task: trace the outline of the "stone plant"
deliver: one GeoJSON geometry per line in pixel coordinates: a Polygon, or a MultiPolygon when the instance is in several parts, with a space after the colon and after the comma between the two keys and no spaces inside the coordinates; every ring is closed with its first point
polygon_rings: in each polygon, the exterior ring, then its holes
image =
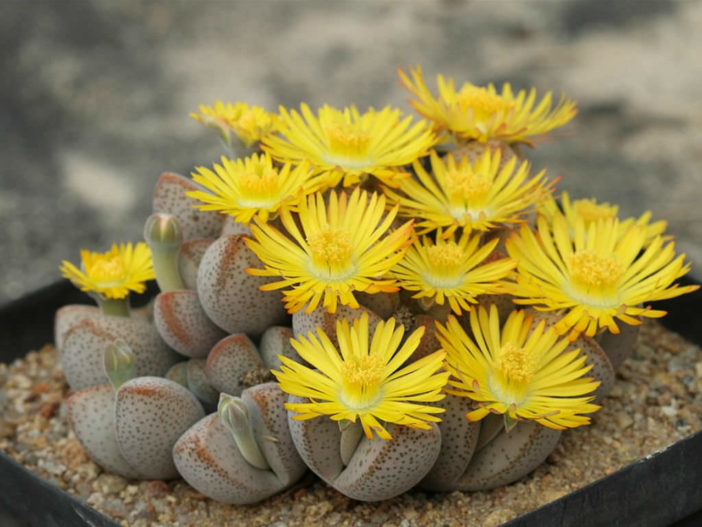
{"type": "Polygon", "coordinates": [[[642,318],[664,315],[646,304],[694,290],[674,284],[689,268],[664,234],[665,222],[650,222],[650,215],[620,219],[615,206],[590,200],[555,199],[555,181],[533,171],[522,150],[576,115],[575,103],[563,97],[555,103],[550,93],[537,102],[535,91],[461,85],[439,75],[437,96],[427,86],[419,67],[398,74],[422,119],[415,120],[390,107],[360,113],[354,106],[339,110],[326,105],[313,112],[306,104],[274,114],[244,103],[205,105],[193,118],[218,131],[229,153],[211,168],[197,166],[191,178],[165,172],[156,183],[152,213],[144,227],[145,244],[115,246],[106,254],[82,252],[82,269],[64,261],[62,273],[98,301],[99,307],[67,306],[56,312],[55,343],[73,396],[67,402],[73,430],[87,452],[101,467],[129,478],[169,479],[180,475],[197,490],[213,499],[237,505],[258,502],[295,484],[308,468],[327,484],[356,501],[386,500],[416,487],[441,492],[486,490],[518,481],[544,461],[567,429],[588,425],[615,381],[615,370],[633,352],[642,318]],[[143,292],[144,281],[155,278],[159,288],[150,316],[134,316],[129,308],[128,291],[143,292]]]}

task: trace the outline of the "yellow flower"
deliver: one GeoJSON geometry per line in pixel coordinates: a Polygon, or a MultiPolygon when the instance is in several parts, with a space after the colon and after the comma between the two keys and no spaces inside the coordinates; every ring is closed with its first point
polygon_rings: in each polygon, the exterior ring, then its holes
{"type": "Polygon", "coordinates": [[[264,269],[246,269],[250,275],[282,277],[282,280],[262,286],[261,290],[289,289],[284,292],[286,307],[291,314],[307,306],[306,312],[312,312],[321,300],[329,312],[335,313],[337,302],[359,308],[352,291],[363,291],[370,293],[398,291],[394,279],[381,279],[401,258],[412,241],[413,228],[411,220],[381,239],[395,219],[397,208],[385,213],[385,198],[375,193],[370,196],[356,188],[349,198],[345,193],[330,192],[328,207],[322,195],[317,193],[300,202],[296,219],[288,207],[282,207],[280,218],[291,239],[272,226],[256,218],[251,228],[255,240],[247,239],[246,244],[265,265],[264,269]],[[301,233],[296,220],[301,224],[301,233]]]}
{"type": "Polygon", "coordinates": [[[220,165],[215,163],[213,171],[204,167],[196,167],[197,173],[192,173],[193,180],[211,192],[198,191],[186,191],[186,195],[203,202],[196,206],[203,210],[215,210],[230,214],[237,222],[248,224],[257,213],[265,223],[270,215],[276,213],[283,203],[293,204],[305,195],[313,192],[325,184],[325,180],[319,176],[311,177],[310,171],[305,162],[293,169],[289,163],[279,169],[274,167],[269,154],[255,155],[242,159],[232,160],[222,156],[220,165]]]}
{"type": "Polygon", "coordinates": [[[436,242],[427,237],[411,246],[403,259],[393,269],[390,275],[398,279],[398,286],[409,291],[418,291],[412,298],[431,298],[442,306],[447,299],[452,311],[461,315],[461,309],[471,310],[470,303],[476,303],[476,295],[501,293],[499,281],[507,275],[517,263],[508,258],[486,263],[482,263],[492,252],[499,240],[495,239],[481,246],[479,233],[470,237],[470,231],[464,231],[458,241],[451,240],[443,240],[439,231],[436,242]]]}
{"type": "Polygon", "coordinates": [[[647,227],[639,225],[631,225],[624,234],[620,234],[620,222],[615,218],[604,218],[587,224],[582,217],[578,216],[572,236],[567,219],[559,212],[555,212],[551,225],[543,215],[537,219],[538,235],[525,226],[506,241],[508,254],[518,262],[515,283],[509,286],[509,292],[516,297],[515,303],[535,305],[538,310],[564,310],[568,312],[555,327],[557,333],[563,334],[570,330],[569,338],[573,340],[582,332],[593,337],[599,328],[607,327],[612,333],[620,332],[615,319],[634,325],[641,323],[635,317],[662,317],[665,311],[641,307],[642,303],[671,298],[696,290],[697,286],[680,287],[672,282],[686,274],[690,266],[683,263],[685,255],[675,256],[673,243],[665,244],[659,235],[649,241],[647,227]]]}
{"type": "Polygon", "coordinates": [[[508,82],[504,84],[500,94],[491,83],[486,87],[480,87],[466,82],[458,91],[454,87],[454,82],[452,78],[445,79],[442,75],[437,75],[438,97],[435,98],[427,87],[420,66],[414,69],[410,68],[411,80],[402,70],[398,70],[401,82],[417,99],[410,102],[417,112],[433,122],[436,131],[449,131],[463,138],[485,142],[494,138],[512,143],[519,142],[531,143],[529,138],[537,138],[544,135],[551,130],[567,123],[576,115],[575,101],[566,100],[563,95],[554,108],[552,101],[552,95],[549,91],[536,106],[536,92],[533,87],[528,94],[522,89],[515,96],[508,82]]]}
{"type": "Polygon", "coordinates": [[[307,160],[319,171],[331,173],[336,177],[335,185],[343,177],[345,187],[357,183],[368,173],[390,184],[394,179],[407,176],[399,168],[426,154],[437,140],[424,120],[411,125],[412,116],[402,119],[400,110],[387,107],[379,111],[371,109],[361,115],[354,105],[340,110],[326,105],[319,109],[316,117],[306,104],[301,104],[301,116],[297,111],[280,108],[280,118],[279,135],[268,136],[262,142],[263,148],[279,161],[298,163],[307,160]]]}
{"type": "Polygon", "coordinates": [[[245,146],[249,147],[276,129],[277,115],[266,112],[263,108],[256,106],[249,106],[246,102],[225,103],[218,101],[212,106],[199,105],[201,114],[195,113],[189,114],[192,118],[205,125],[219,130],[225,141],[230,142],[230,131],[233,131],[245,146]]]}
{"type": "Polygon", "coordinates": [[[585,415],[598,410],[600,406],[589,403],[595,398],[592,393],[600,383],[589,377],[583,377],[592,367],[585,364],[586,357],[578,349],[566,350],[569,344],[566,339],[560,339],[552,328],[546,329],[544,320],[533,326],[533,316],[526,316],[522,310],[511,312],[501,329],[497,308],[493,304],[488,312],[482,305],[470,312],[471,337],[467,335],[455,317],[451,316],[445,326],[437,323],[437,336],[447,355],[447,367],[451,375],[447,392],[472,399],[480,406],[466,415],[469,420],[478,421],[490,413],[504,414],[507,427],[519,420],[533,420],[552,429],[571,428],[589,424],[590,418],[585,415]]]}
{"type": "Polygon", "coordinates": [[[380,421],[429,430],[428,421],[441,421],[434,414],[443,412],[443,408],[421,404],[439,401],[446,396],[440,391],[447,381],[448,373],[439,371],[446,353],[440,350],[402,367],[418,346],[424,330],[423,326],[416,330],[403,342],[404,326],[396,327],[394,318],[379,323],[373,335],[369,338],[368,314],[364,313],[350,328],[347,320],[337,321],[338,350],[319,326],[316,337],[311,331],[306,338],[301,334],[290,342],[302,359],[309,363],[311,368],[280,355],[282,371],[273,371],[282,390],[290,394],[311,399],[305,403],[285,403],[287,409],[298,414],[293,419],[304,420],[328,414],[335,421],[348,420],[354,422],[359,418],[366,436],[372,440],[374,431],[381,439],[392,439],[380,421]]]}
{"type": "MultiPolygon", "coordinates": [[[[572,235],[575,230],[575,225],[579,216],[584,220],[586,233],[590,224],[603,219],[610,219],[617,218],[618,206],[607,203],[599,203],[594,199],[582,199],[571,201],[568,192],[562,191],[560,198],[561,209],[552,195],[539,206],[539,212],[547,217],[548,221],[552,223],[554,215],[562,209],[562,213],[565,217],[572,235]]],[[[628,218],[619,222],[619,233],[622,237],[632,224],[646,228],[647,234],[647,240],[651,240],[665,231],[667,223],[663,220],[649,224],[652,212],[648,211],[638,218],[628,218]]],[[[669,240],[671,236],[666,236],[663,240],[669,240]]]]}
{"type": "Polygon", "coordinates": [[[62,275],[70,280],[83,291],[90,292],[95,292],[106,298],[120,299],[126,297],[130,290],[139,293],[145,290],[144,282],[155,278],[151,258],[151,251],[145,243],[139,242],[133,247],[131,243],[113,244],[111,249],[105,253],[100,253],[81,250],[82,271],[68,261],[64,260],[60,268],[62,275]]]}
{"type": "Polygon", "coordinates": [[[502,224],[519,222],[521,215],[527,212],[552,190],[543,177],[544,171],[529,178],[529,164],[525,161],[515,170],[517,158],[511,159],[500,169],[501,151],[487,149],[473,165],[465,156],[458,163],[451,155],[443,162],[435,151],[431,152],[432,176],[417,161],[413,165],[417,178],[399,180],[399,193],[391,189],[385,189],[386,196],[400,204],[400,211],[402,215],[418,219],[417,227],[427,232],[437,228],[447,228],[445,236],[452,234],[456,228],[463,227],[467,229],[486,230],[502,224]]]}

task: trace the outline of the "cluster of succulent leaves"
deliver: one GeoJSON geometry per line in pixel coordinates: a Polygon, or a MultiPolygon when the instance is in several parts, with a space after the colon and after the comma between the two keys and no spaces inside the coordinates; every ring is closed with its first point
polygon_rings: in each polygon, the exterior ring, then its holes
{"type": "Polygon", "coordinates": [[[218,500],[243,503],[259,500],[295,482],[307,466],[334,487],[359,500],[388,498],[419,483],[434,490],[479,489],[509,483],[535,467],[554,447],[561,430],[588,424],[634,340],[641,319],[665,314],[644,304],[692,291],[675,283],[689,268],[665,232],[665,221],[652,222],[650,212],[638,218],[619,218],[617,207],[591,199],[573,200],[563,191],[557,201],[555,182],[524,159],[523,150],[576,115],[575,103],[563,97],[555,104],[550,93],[538,100],[535,91],[461,85],[439,75],[434,96],[418,67],[398,74],[420,119],[389,107],[361,112],[355,107],[283,108],[274,114],[242,102],[200,107],[193,118],[218,131],[228,153],[210,167],[195,167],[191,180],[165,173],[157,184],[153,216],[146,221],[145,243],[116,245],[105,254],[82,252],[82,269],[64,261],[62,274],[96,297],[107,320],[75,308],[57,317],[57,345],[72,388],[79,390],[71,405],[75,430],[84,445],[115,443],[109,455],[98,453],[99,464],[129,476],[172,477],[174,466],[143,475],[144,456],[154,460],[154,452],[134,453],[137,438],[151,442],[123,416],[151,393],[189,406],[161,450],[174,453],[176,467],[192,485],[218,500]],[[153,320],[159,336],[188,362],[178,364],[162,349],[159,369],[138,373],[144,338],[104,339],[105,334],[118,334],[114,315],[128,316],[128,291],[142,292],[144,281],[155,277],[162,292],[155,301],[153,320]],[[211,459],[200,456],[204,444],[229,445],[230,455],[218,467],[237,481],[212,483],[211,459]],[[91,438],[92,409],[112,400],[105,418],[118,436],[91,438]],[[537,453],[520,460],[495,461],[495,452],[523,447],[536,444],[537,453]],[[383,471],[398,464],[397,456],[412,458],[411,468],[398,468],[397,485],[388,485],[383,471]],[[244,382],[243,376],[258,369],[264,382],[271,371],[277,383],[244,382]],[[113,383],[95,389],[106,367],[113,383]],[[104,357],[89,358],[94,347],[107,350],[104,357]],[[133,375],[163,375],[171,380],[133,375]]]}

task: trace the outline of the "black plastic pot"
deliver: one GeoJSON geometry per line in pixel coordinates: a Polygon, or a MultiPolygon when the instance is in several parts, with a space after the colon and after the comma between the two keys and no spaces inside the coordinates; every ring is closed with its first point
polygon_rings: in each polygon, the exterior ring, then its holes
{"type": "MultiPolygon", "coordinates": [[[[509,527],[536,526],[540,527],[589,526],[662,526],[690,527],[702,525],[702,431],[672,445],[663,451],[638,461],[581,489],[507,523],[509,527]]],[[[0,452],[0,525],[14,517],[12,527],[34,526],[39,527],[67,526],[114,527],[118,524],[61,490],[42,479],[0,452]]],[[[26,352],[53,341],[53,315],[58,308],[69,303],[91,303],[87,296],[80,293],[66,280],[48,286],[0,308],[0,362],[10,362],[26,352]]],[[[662,321],[667,327],[698,344],[702,344],[702,290],[670,301],[658,303],[657,307],[670,313],[662,321]]],[[[144,302],[150,297],[148,293],[140,299],[144,302]]]]}

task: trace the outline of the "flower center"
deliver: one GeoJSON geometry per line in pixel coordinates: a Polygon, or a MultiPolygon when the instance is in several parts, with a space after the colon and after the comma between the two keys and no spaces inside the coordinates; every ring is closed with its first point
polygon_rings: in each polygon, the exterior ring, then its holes
{"type": "Polygon", "coordinates": [[[353,359],[348,360],[342,364],[341,370],[342,382],[342,397],[344,404],[351,408],[356,410],[365,409],[373,405],[379,398],[380,392],[379,388],[380,382],[383,378],[385,363],[374,355],[368,355],[353,359]]]}
{"type": "Polygon", "coordinates": [[[587,249],[578,251],[570,257],[571,270],[571,274],[576,284],[583,286],[588,290],[597,289],[602,290],[610,287],[616,283],[622,273],[622,266],[616,255],[612,254],[603,255],[593,250],[587,249]]]}
{"type": "Polygon", "coordinates": [[[312,261],[316,268],[322,269],[333,276],[341,273],[348,269],[352,264],[351,258],[353,251],[353,246],[351,236],[349,232],[343,229],[332,229],[328,228],[310,234],[307,240],[312,256],[312,261]]]}
{"type": "Polygon", "coordinates": [[[365,158],[370,140],[370,135],[359,129],[359,127],[346,123],[337,123],[330,123],[326,128],[330,151],[333,155],[338,156],[355,159],[360,158],[365,158]]]}
{"type": "Polygon", "coordinates": [[[463,257],[463,252],[457,244],[450,242],[439,245],[434,245],[425,247],[425,255],[428,267],[422,275],[422,279],[429,285],[436,288],[443,289],[458,287],[461,285],[464,279],[464,275],[461,269],[461,264],[463,257]]]}
{"type": "Polygon", "coordinates": [[[238,176],[238,180],[242,193],[242,197],[247,198],[269,199],[277,196],[279,177],[275,170],[265,169],[259,173],[251,171],[242,173],[238,176]]]}
{"type": "Polygon", "coordinates": [[[452,170],[447,173],[446,178],[446,184],[449,195],[452,200],[464,200],[469,202],[473,205],[479,203],[483,203],[490,189],[492,183],[491,179],[480,174],[476,174],[468,171],[452,170]]]}
{"type": "Polygon", "coordinates": [[[235,124],[245,130],[253,130],[258,127],[256,115],[252,109],[243,113],[235,124]]]}
{"type": "Polygon", "coordinates": [[[464,85],[457,95],[459,104],[462,109],[472,108],[475,120],[480,121],[486,120],[495,113],[501,111],[505,113],[512,109],[512,105],[500,96],[490,92],[487,88],[470,85],[464,85]]]}
{"type": "Polygon", "coordinates": [[[463,255],[461,249],[454,243],[448,243],[446,244],[436,245],[430,246],[426,248],[427,258],[433,270],[446,274],[454,273],[458,270],[460,261],[463,255]]]}
{"type": "Polygon", "coordinates": [[[87,274],[96,281],[105,283],[118,282],[118,283],[122,281],[126,273],[126,269],[122,258],[118,255],[103,255],[92,263],[91,268],[87,270],[87,274]]]}
{"type": "Polygon", "coordinates": [[[608,219],[616,216],[616,208],[611,206],[595,203],[593,200],[585,199],[574,201],[574,209],[577,215],[583,218],[587,224],[603,219],[608,219]]]}
{"type": "Polygon", "coordinates": [[[534,375],[535,367],[532,357],[522,348],[511,343],[507,343],[502,346],[498,355],[497,366],[498,370],[510,384],[522,386],[529,382],[534,375]]]}

